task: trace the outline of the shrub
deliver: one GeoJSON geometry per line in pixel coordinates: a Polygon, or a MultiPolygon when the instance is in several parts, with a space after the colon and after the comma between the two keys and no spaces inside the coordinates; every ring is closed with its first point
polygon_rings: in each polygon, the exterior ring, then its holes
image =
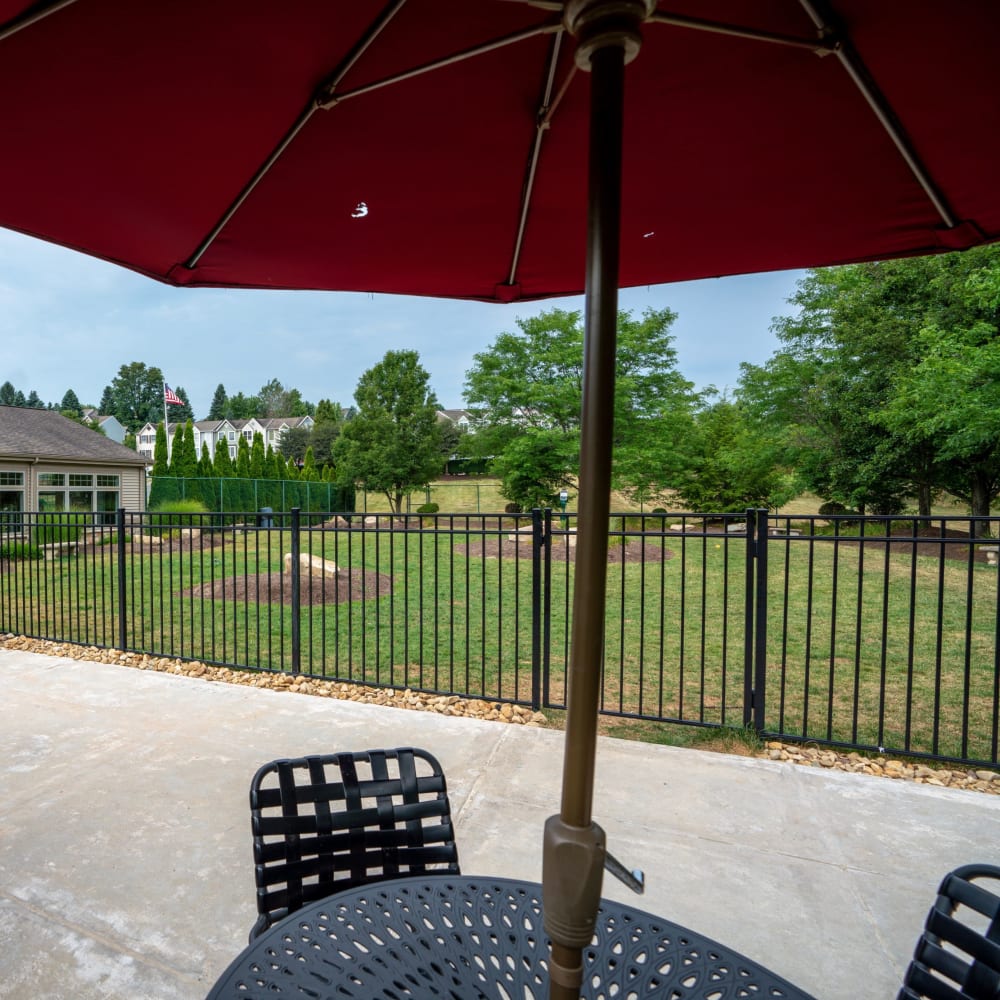
{"type": "Polygon", "coordinates": [[[208,527],[208,519],[203,516],[209,512],[203,501],[191,498],[164,501],[149,511],[154,516],[148,528],[154,534],[168,534],[172,529],[198,527],[208,527]]]}
{"type": "Polygon", "coordinates": [[[53,514],[39,514],[31,532],[32,542],[36,545],[44,545],[71,542],[78,540],[81,528],[91,521],[91,515],[83,514],[53,514]]]}
{"type": "Polygon", "coordinates": [[[653,508],[651,513],[659,515],[666,514],[667,510],[661,506],[653,508]]]}
{"type": "Polygon", "coordinates": [[[836,501],[826,501],[818,507],[818,514],[824,517],[841,515],[847,513],[847,509],[845,505],[836,501]]]}
{"type": "Polygon", "coordinates": [[[36,545],[21,541],[14,542],[13,541],[0,544],[0,558],[11,559],[42,559],[42,550],[36,545]]]}
{"type": "Polygon", "coordinates": [[[439,504],[432,502],[420,505],[416,509],[417,514],[434,514],[439,512],[439,504]]]}
{"type": "Polygon", "coordinates": [[[522,513],[522,507],[520,503],[510,502],[505,505],[504,512],[510,514],[517,514],[522,513]]]}

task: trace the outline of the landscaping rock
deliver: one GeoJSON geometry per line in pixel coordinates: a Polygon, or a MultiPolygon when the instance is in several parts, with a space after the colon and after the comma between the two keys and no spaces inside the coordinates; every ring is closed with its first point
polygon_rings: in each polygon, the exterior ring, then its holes
{"type": "MultiPolygon", "coordinates": [[[[318,556],[307,553],[301,553],[299,557],[300,571],[310,576],[318,578],[333,578],[340,572],[339,567],[333,562],[318,556]]],[[[285,553],[284,558],[284,573],[290,575],[292,571],[293,559],[292,553],[285,553]]]]}

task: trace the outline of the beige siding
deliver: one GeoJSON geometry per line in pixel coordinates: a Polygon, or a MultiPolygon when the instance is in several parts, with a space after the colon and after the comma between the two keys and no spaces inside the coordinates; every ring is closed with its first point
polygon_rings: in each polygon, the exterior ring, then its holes
{"type": "Polygon", "coordinates": [[[141,468],[129,467],[119,470],[121,487],[120,500],[121,506],[131,511],[144,511],[146,498],[145,470],[141,468]]]}

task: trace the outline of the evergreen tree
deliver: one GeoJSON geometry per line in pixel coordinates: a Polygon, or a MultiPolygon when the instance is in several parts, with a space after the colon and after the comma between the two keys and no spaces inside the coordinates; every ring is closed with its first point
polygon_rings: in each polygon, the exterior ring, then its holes
{"type": "Polygon", "coordinates": [[[76,394],[72,389],[68,389],[64,395],[58,409],[62,412],[70,412],[77,416],[82,416],[82,407],[76,394]]]}
{"type": "Polygon", "coordinates": [[[31,390],[27,398],[26,405],[32,408],[44,409],[45,405],[35,390],[31,390]]]}
{"type": "Polygon", "coordinates": [[[169,475],[168,444],[166,430],[163,422],[158,422],[156,432],[156,438],[154,446],[154,459],[152,475],[155,478],[169,475]]]}
{"type": "Polygon", "coordinates": [[[177,386],[174,391],[183,402],[181,407],[173,406],[173,417],[179,423],[190,421],[194,422],[194,414],[185,389],[181,386],[177,386]]]}
{"type": "Polygon", "coordinates": [[[215,391],[207,418],[209,420],[221,420],[225,419],[227,409],[228,399],[224,385],[220,383],[217,387],[215,391]]]}
{"type": "Polygon", "coordinates": [[[169,451],[170,458],[169,471],[169,475],[175,477],[181,478],[182,474],[180,470],[183,462],[183,450],[184,430],[183,425],[176,425],[169,451]]]}
{"type": "Polygon", "coordinates": [[[16,390],[13,401],[13,405],[19,406],[23,406],[27,405],[26,399],[22,390],[16,390]]]}
{"type": "Polygon", "coordinates": [[[228,443],[225,440],[221,439],[216,442],[215,454],[213,462],[214,474],[220,478],[233,478],[235,474],[235,469],[229,451],[228,443]]]}
{"type": "Polygon", "coordinates": [[[13,384],[9,381],[5,381],[0,387],[0,404],[5,405],[18,405],[16,401],[18,393],[13,384]]]}
{"type": "Polygon", "coordinates": [[[204,478],[210,478],[214,476],[214,471],[212,459],[209,450],[207,442],[203,441],[201,447],[201,452],[198,465],[198,476],[204,478]]]}
{"type": "Polygon", "coordinates": [[[319,477],[316,466],[312,446],[306,448],[304,463],[301,472],[301,479],[308,481],[319,481],[319,477]]]}
{"type": "Polygon", "coordinates": [[[263,436],[259,433],[255,433],[253,437],[250,453],[250,468],[249,466],[250,477],[256,479],[264,479],[266,474],[265,465],[265,453],[263,441],[263,436]]]}
{"type": "Polygon", "coordinates": [[[113,415],[115,406],[114,397],[110,384],[104,388],[98,409],[101,415],[113,415]]]}
{"type": "Polygon", "coordinates": [[[236,476],[242,479],[250,479],[250,449],[246,438],[240,435],[237,449],[236,468],[236,476]]]}

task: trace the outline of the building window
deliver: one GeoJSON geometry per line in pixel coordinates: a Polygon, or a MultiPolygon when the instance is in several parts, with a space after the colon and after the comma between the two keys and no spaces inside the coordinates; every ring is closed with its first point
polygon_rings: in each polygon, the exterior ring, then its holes
{"type": "Polygon", "coordinates": [[[38,511],[45,513],[58,513],[65,512],[95,514],[94,522],[98,524],[112,524],[115,520],[115,513],[119,505],[120,476],[116,474],[40,473],[38,477],[39,486],[38,501],[38,511]]]}
{"type": "Polygon", "coordinates": [[[0,472],[0,486],[16,486],[23,487],[23,473],[17,472],[0,472]]]}

